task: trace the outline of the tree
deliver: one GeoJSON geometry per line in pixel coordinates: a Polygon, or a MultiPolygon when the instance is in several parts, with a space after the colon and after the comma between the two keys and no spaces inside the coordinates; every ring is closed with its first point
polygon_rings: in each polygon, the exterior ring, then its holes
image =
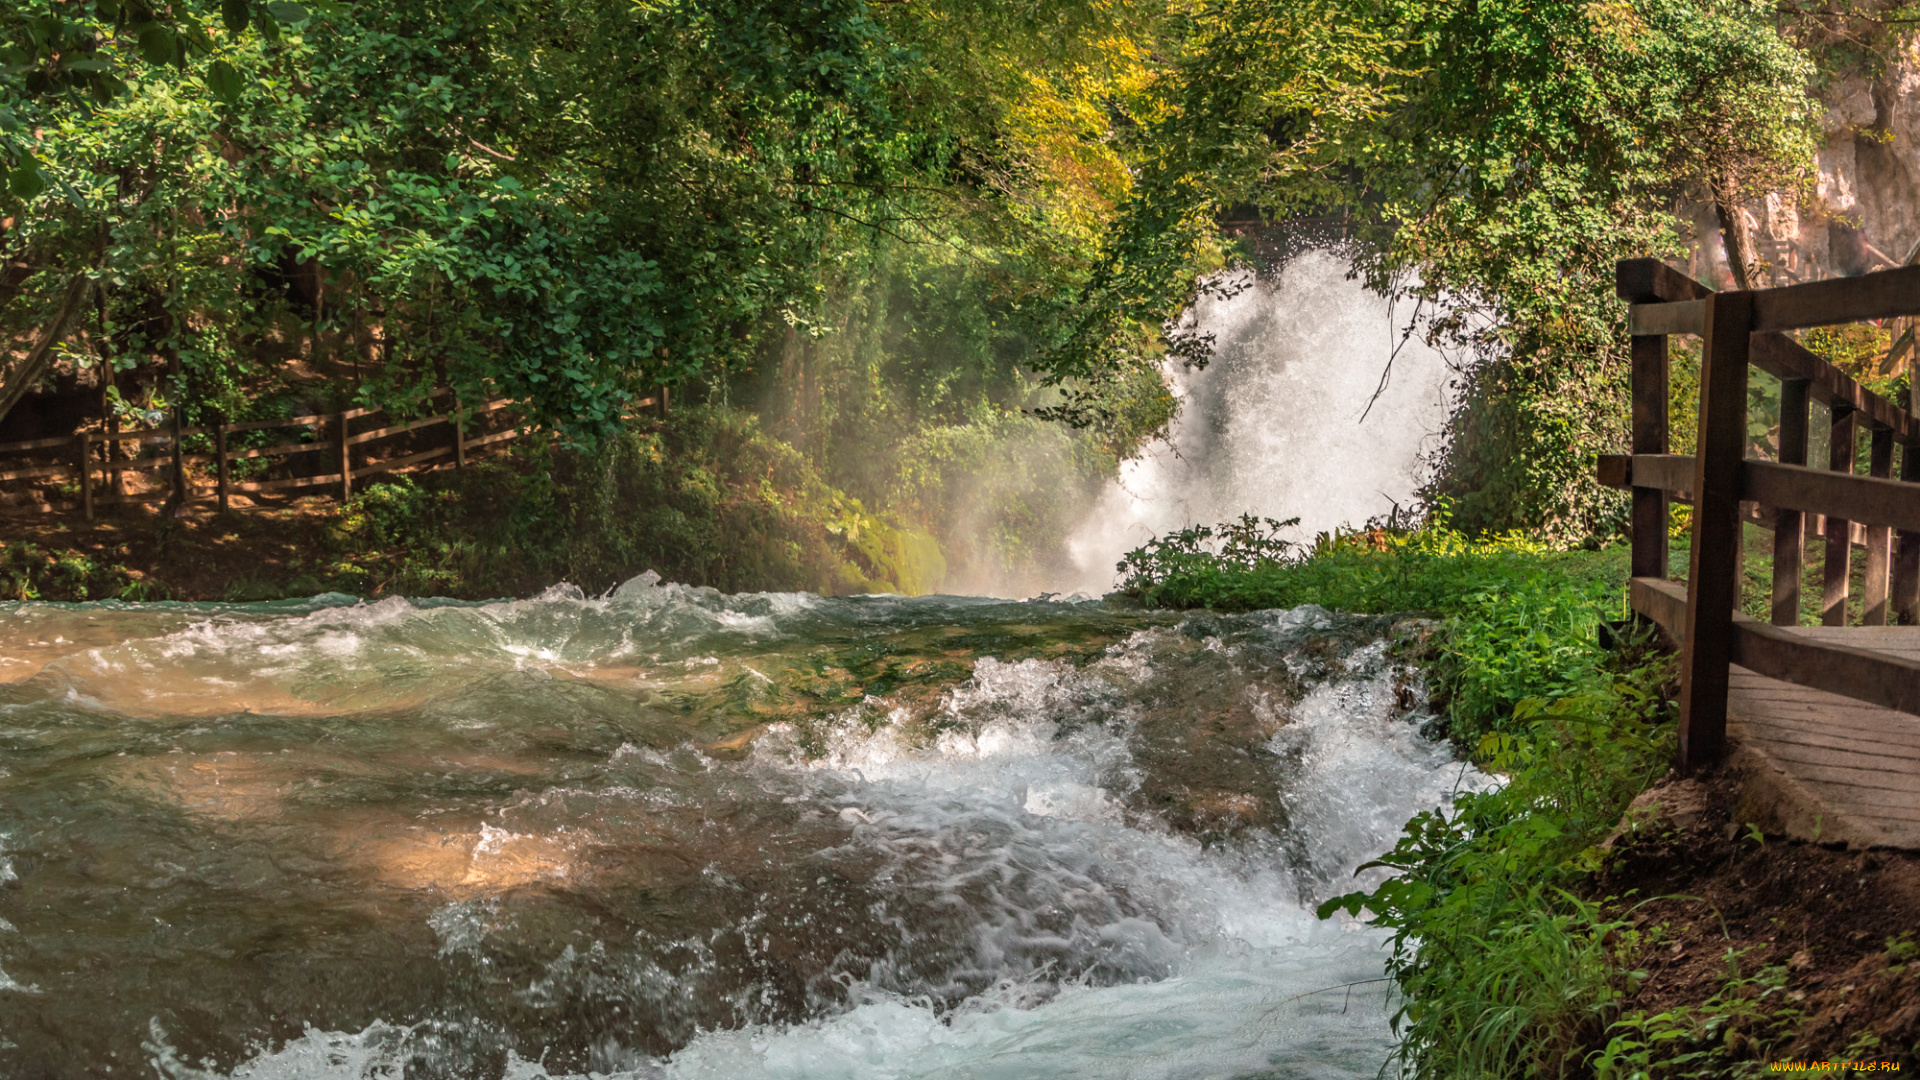
{"type": "Polygon", "coordinates": [[[1168,321],[1186,298],[1164,284],[1183,263],[1190,282],[1219,206],[1241,198],[1278,217],[1305,207],[1347,207],[1361,227],[1358,266],[1376,288],[1421,300],[1429,337],[1475,357],[1433,494],[1452,499],[1461,525],[1486,528],[1531,527],[1569,539],[1610,528],[1620,503],[1592,481],[1591,455],[1612,443],[1624,415],[1621,309],[1612,296],[1612,267],[1617,258],[1676,250],[1673,198],[1702,180],[1733,194],[1789,181],[1811,160],[1807,60],[1775,31],[1769,9],[1748,3],[1706,5],[1695,0],[1344,2],[1322,9],[1218,0],[1195,7],[1195,25],[1221,28],[1188,36],[1163,85],[1164,118],[1149,130],[1150,164],[1088,293],[1081,336],[1060,362],[1068,372],[1119,347],[1120,311],[1149,324],[1168,321]],[[1276,26],[1299,17],[1311,48],[1297,51],[1261,38],[1261,13],[1276,26]],[[1160,288],[1112,290],[1106,282],[1131,280],[1141,266],[1160,288]]]}

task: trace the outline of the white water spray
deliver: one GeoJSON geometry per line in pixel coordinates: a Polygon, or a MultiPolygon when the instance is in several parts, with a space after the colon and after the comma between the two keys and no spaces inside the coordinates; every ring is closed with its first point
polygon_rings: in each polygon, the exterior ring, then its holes
{"type": "Polygon", "coordinates": [[[1117,559],[1150,538],[1191,525],[1233,520],[1245,512],[1282,519],[1299,516],[1305,537],[1410,505],[1450,408],[1449,368],[1443,356],[1416,338],[1402,341],[1408,313],[1347,278],[1348,264],[1333,252],[1313,249],[1292,260],[1276,276],[1227,299],[1204,299],[1194,312],[1200,332],[1216,335],[1214,358],[1206,369],[1191,373],[1175,367],[1170,375],[1182,407],[1169,441],[1126,463],[1081,522],[1068,543],[1073,575],[1054,587],[1098,595],[1113,587],[1117,559]]]}

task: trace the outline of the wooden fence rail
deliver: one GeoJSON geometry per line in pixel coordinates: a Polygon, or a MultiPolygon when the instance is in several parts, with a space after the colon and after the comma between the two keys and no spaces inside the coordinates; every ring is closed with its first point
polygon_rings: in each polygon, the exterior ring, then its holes
{"type": "MultiPolygon", "coordinates": [[[[213,466],[212,494],[222,512],[229,510],[231,495],[334,485],[342,502],[352,495],[354,481],[369,476],[435,468],[448,461],[461,468],[472,451],[520,438],[531,429],[523,423],[475,436],[469,433],[487,427],[486,418],[514,405],[503,397],[464,410],[456,409],[355,432],[352,422],[382,412],[361,407],[333,413],[216,424],[210,427],[128,432],[80,432],[75,435],[0,443],[0,454],[26,454],[65,449],[70,453],[62,460],[0,470],[0,481],[58,479],[77,481],[79,510],[90,522],[99,506],[164,501],[177,493],[185,500],[196,494],[187,478],[186,466],[213,466]],[[245,481],[233,479],[235,463],[322,453],[325,463],[316,473],[245,481]],[[103,475],[116,488],[120,474],[172,468],[171,490],[146,494],[100,493],[95,475],[103,475]],[[395,457],[368,459],[374,444],[428,429],[445,424],[451,430],[445,443],[395,457]],[[290,428],[311,428],[312,438],[258,447],[230,448],[228,438],[239,433],[290,428]],[[114,445],[141,441],[161,448],[161,453],[147,456],[115,457],[114,445]],[[183,439],[211,435],[214,445],[213,453],[183,451],[183,439]]],[[[663,388],[655,394],[629,403],[628,419],[649,408],[666,414],[668,392],[663,388]]],[[[446,397],[449,391],[439,391],[430,400],[446,397]]]]}
{"type": "Polygon", "coordinates": [[[1633,492],[1632,607],[1676,638],[1682,651],[1681,765],[1701,765],[1724,753],[1730,665],[1739,664],[1765,676],[1901,711],[1920,713],[1920,663],[1791,631],[1799,620],[1807,535],[1823,536],[1821,622],[1837,628],[1847,624],[1853,549],[1863,547],[1862,625],[1920,622],[1920,442],[1920,425],[1907,409],[1876,395],[1781,332],[1863,320],[1920,315],[1920,267],[1755,291],[1717,293],[1650,258],[1618,264],[1618,294],[1631,304],[1632,402],[1631,453],[1602,458],[1600,480],[1633,492]],[[1689,457],[1669,454],[1668,336],[1682,332],[1703,338],[1697,453],[1689,457]],[[1742,522],[1757,517],[1774,531],[1770,626],[1739,614],[1742,522]],[[1747,458],[1748,366],[1776,375],[1781,384],[1778,462],[1747,458]],[[1668,508],[1676,496],[1694,504],[1686,591],[1668,582],[1668,508]],[[1832,416],[1823,469],[1810,466],[1809,407],[1824,404],[1832,416]],[[1867,476],[1856,475],[1859,433],[1867,432],[1867,476]]]}

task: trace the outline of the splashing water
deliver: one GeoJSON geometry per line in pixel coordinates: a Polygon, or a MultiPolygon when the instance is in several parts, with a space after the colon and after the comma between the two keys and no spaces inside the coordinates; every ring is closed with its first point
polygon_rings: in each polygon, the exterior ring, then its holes
{"type": "Polygon", "coordinates": [[[1299,516],[1305,537],[1411,505],[1450,404],[1450,371],[1443,356],[1416,338],[1402,341],[1407,315],[1347,277],[1347,262],[1327,249],[1311,249],[1288,261],[1278,273],[1229,298],[1204,298],[1191,315],[1197,331],[1215,335],[1214,358],[1203,371],[1169,370],[1182,409],[1167,442],[1128,462],[1076,527],[1067,546],[1073,570],[1052,588],[1098,595],[1113,586],[1118,558],[1153,537],[1191,525],[1231,520],[1246,512],[1282,519],[1299,516]]]}
{"type": "Polygon", "coordinates": [[[533,601],[261,605],[4,605],[0,614],[0,846],[0,1076],[276,1080],[610,1076],[627,1078],[1374,1077],[1390,1046],[1380,937],[1363,925],[1314,919],[1315,900],[1354,887],[1353,868],[1390,845],[1409,815],[1480,779],[1419,734],[1421,687],[1388,646],[1412,627],[1316,610],[1183,617],[1086,603],[720,594],[642,577],[600,600],[560,587],[533,601]]]}

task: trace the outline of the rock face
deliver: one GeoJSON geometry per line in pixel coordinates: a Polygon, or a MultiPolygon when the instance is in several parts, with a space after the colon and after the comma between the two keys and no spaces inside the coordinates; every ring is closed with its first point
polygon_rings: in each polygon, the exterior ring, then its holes
{"type": "MultiPolygon", "coordinates": [[[[1804,204],[1790,196],[1772,195],[1743,207],[1754,233],[1766,285],[1777,285],[1836,276],[1851,276],[1903,264],[1920,244],[1920,46],[1910,46],[1899,62],[1875,80],[1853,75],[1839,81],[1825,93],[1824,144],[1819,152],[1814,192],[1804,204]]],[[[1684,200],[1678,211],[1693,224],[1695,241],[1688,269],[1694,277],[1722,289],[1732,284],[1713,206],[1703,198],[1684,200]]]]}

